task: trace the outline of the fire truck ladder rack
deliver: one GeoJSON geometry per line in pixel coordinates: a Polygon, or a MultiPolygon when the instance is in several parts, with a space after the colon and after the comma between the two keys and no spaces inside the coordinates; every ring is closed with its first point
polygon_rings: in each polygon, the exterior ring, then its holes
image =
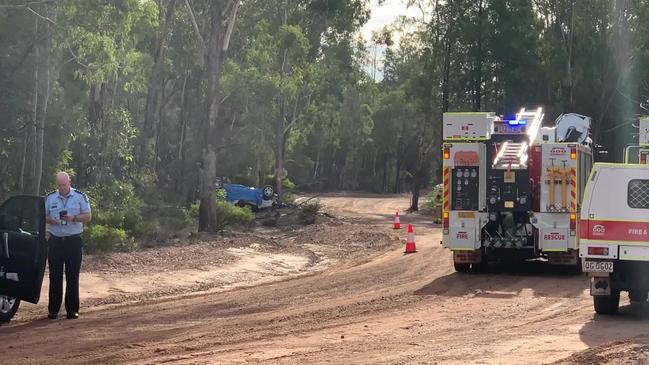
{"type": "Polygon", "coordinates": [[[493,168],[498,169],[522,169],[527,167],[528,151],[529,143],[533,142],[541,127],[544,114],[541,107],[534,111],[527,111],[523,108],[516,116],[515,125],[524,124],[528,126],[524,133],[527,135],[529,142],[518,142],[506,141],[501,144],[493,164],[493,168]]]}

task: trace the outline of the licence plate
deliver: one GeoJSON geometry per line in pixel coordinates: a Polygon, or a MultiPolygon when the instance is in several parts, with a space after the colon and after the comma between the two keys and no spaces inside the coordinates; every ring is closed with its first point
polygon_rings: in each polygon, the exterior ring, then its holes
{"type": "Polygon", "coordinates": [[[583,264],[583,272],[596,272],[613,273],[614,263],[609,261],[585,261],[583,264]]]}
{"type": "Polygon", "coordinates": [[[473,218],[475,217],[475,213],[473,212],[460,211],[458,214],[458,217],[461,218],[473,218]]]}

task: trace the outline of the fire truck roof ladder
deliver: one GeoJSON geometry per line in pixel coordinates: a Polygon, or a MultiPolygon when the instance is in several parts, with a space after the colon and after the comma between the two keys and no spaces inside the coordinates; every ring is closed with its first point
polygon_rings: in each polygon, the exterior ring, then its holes
{"type": "Polygon", "coordinates": [[[520,142],[516,143],[511,141],[504,142],[500,147],[493,164],[493,167],[499,169],[517,169],[526,168],[528,157],[527,153],[529,144],[533,142],[537,135],[541,127],[544,114],[541,107],[534,111],[527,111],[523,108],[516,116],[516,123],[525,119],[527,127],[526,133],[530,142],[520,142]]]}

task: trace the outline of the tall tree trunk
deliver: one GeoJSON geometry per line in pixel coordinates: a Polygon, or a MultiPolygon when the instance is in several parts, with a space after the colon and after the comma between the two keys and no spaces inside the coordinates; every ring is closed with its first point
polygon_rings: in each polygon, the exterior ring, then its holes
{"type": "Polygon", "coordinates": [[[181,109],[179,115],[180,120],[179,123],[178,139],[177,144],[177,157],[178,165],[176,177],[176,193],[182,196],[184,184],[183,179],[185,175],[184,151],[185,145],[185,141],[187,130],[187,99],[186,95],[187,87],[186,89],[189,73],[186,73],[183,80],[180,104],[181,104],[181,109]]]}
{"type": "Polygon", "coordinates": [[[259,156],[256,157],[255,177],[255,186],[261,186],[262,182],[263,183],[262,179],[261,170],[261,160],[259,156]]]}
{"type": "Polygon", "coordinates": [[[104,132],[104,123],[103,118],[104,114],[103,107],[103,89],[101,81],[90,86],[89,93],[89,104],[88,113],[91,131],[91,133],[94,137],[96,145],[89,146],[90,154],[94,160],[94,171],[90,172],[86,172],[86,183],[90,185],[97,181],[103,174],[105,166],[104,165],[104,142],[106,139],[104,132]]]}
{"type": "Polygon", "coordinates": [[[39,36],[39,18],[35,18],[34,33],[34,37],[36,44],[34,48],[34,60],[33,83],[32,115],[30,126],[31,131],[30,133],[34,141],[34,145],[32,145],[32,152],[30,164],[31,169],[30,176],[30,187],[29,191],[32,192],[35,190],[36,172],[36,147],[35,147],[37,136],[38,113],[39,101],[39,92],[40,84],[39,79],[40,57],[40,48],[38,40],[39,36]]]}
{"type": "Polygon", "coordinates": [[[567,72],[567,77],[568,99],[569,104],[568,107],[572,109],[574,106],[573,93],[574,89],[573,72],[573,67],[572,63],[573,55],[574,31],[574,0],[570,0],[570,33],[568,37],[568,49],[567,72]]]}
{"type": "MultiPolygon", "coordinates": [[[[44,38],[42,46],[44,51],[39,62],[39,67],[42,73],[39,81],[41,95],[38,116],[38,124],[35,142],[35,173],[32,194],[36,195],[40,195],[40,191],[42,176],[44,141],[45,120],[47,116],[47,112],[50,90],[50,67],[49,63],[50,59],[50,49],[51,41],[48,22],[43,22],[43,28],[44,38]]],[[[48,5],[44,5],[45,10],[44,15],[49,17],[48,5]]]]}
{"type": "Polygon", "coordinates": [[[483,49],[482,51],[483,38],[482,34],[483,18],[484,9],[483,4],[483,0],[479,0],[478,17],[478,21],[477,46],[474,75],[474,82],[473,107],[473,111],[480,111],[481,107],[482,91],[482,79],[483,49]]]}
{"type": "Polygon", "coordinates": [[[85,165],[86,161],[86,155],[85,157],[86,149],[84,148],[84,144],[79,138],[74,142],[75,156],[74,161],[76,162],[75,167],[76,177],[75,181],[75,185],[79,187],[83,187],[87,186],[87,170],[85,165]]]}
{"type": "Polygon", "coordinates": [[[216,232],[217,228],[216,215],[216,205],[215,196],[213,192],[213,186],[214,178],[216,175],[216,155],[210,144],[207,150],[204,151],[202,157],[203,165],[200,171],[200,175],[199,179],[200,183],[200,191],[202,194],[200,199],[199,212],[199,231],[216,232]],[[206,195],[202,193],[207,192],[206,195]]]}
{"type": "Polygon", "coordinates": [[[23,132],[23,148],[22,152],[21,165],[19,181],[19,190],[20,194],[25,193],[25,175],[27,155],[28,150],[27,147],[30,143],[29,133],[29,129],[25,126],[23,132]]]}
{"type": "Polygon", "coordinates": [[[215,198],[213,190],[213,185],[216,179],[216,157],[213,146],[218,141],[217,124],[218,115],[221,98],[221,93],[219,81],[224,54],[227,50],[232,30],[240,3],[240,0],[235,0],[229,9],[224,9],[224,1],[211,1],[210,6],[210,32],[207,49],[206,71],[207,89],[205,103],[205,123],[206,131],[203,142],[204,150],[202,161],[203,168],[199,177],[199,193],[200,197],[199,218],[199,231],[206,231],[215,232],[217,228],[215,198]],[[224,10],[228,10],[229,15],[224,14],[224,10]]]}
{"type": "Polygon", "coordinates": [[[383,170],[382,187],[381,192],[387,192],[388,190],[387,172],[388,170],[388,155],[384,153],[383,160],[383,170]]]}
{"type": "Polygon", "coordinates": [[[138,158],[140,169],[147,165],[147,147],[153,132],[153,128],[156,112],[158,109],[159,99],[164,83],[163,67],[164,63],[164,54],[167,47],[169,34],[171,33],[174,20],[173,18],[175,10],[176,0],[169,0],[166,10],[165,20],[159,35],[158,44],[156,49],[153,68],[151,76],[151,80],[148,87],[143,127],[140,136],[138,158]]]}
{"type": "Polygon", "coordinates": [[[446,51],[444,57],[443,85],[442,86],[442,111],[446,113],[449,109],[450,101],[450,68],[452,47],[452,43],[451,39],[446,39],[446,51]]]}
{"type": "Polygon", "coordinates": [[[396,194],[400,193],[400,184],[401,178],[400,180],[401,164],[401,159],[400,152],[397,156],[395,170],[396,171],[395,176],[395,183],[393,192],[396,194]]]}
{"type": "MultiPolygon", "coordinates": [[[[280,89],[280,94],[278,98],[279,108],[277,120],[276,135],[277,135],[276,146],[276,164],[275,183],[278,196],[281,198],[283,194],[283,189],[282,184],[284,168],[284,154],[286,139],[285,131],[286,125],[286,97],[280,89]]],[[[288,71],[288,49],[282,49],[280,56],[281,61],[280,68],[280,85],[283,85],[283,81],[288,71]]],[[[287,4],[284,4],[282,19],[282,23],[285,27],[287,23],[287,4]]]]}
{"type": "Polygon", "coordinates": [[[413,184],[412,191],[411,204],[409,210],[412,211],[418,211],[418,203],[420,194],[420,190],[422,186],[423,182],[423,173],[422,169],[418,169],[415,174],[413,178],[413,184]]]}
{"type": "Polygon", "coordinates": [[[166,82],[163,82],[163,86],[161,89],[161,101],[157,112],[158,116],[158,122],[153,131],[155,136],[154,143],[154,158],[152,164],[152,170],[155,171],[156,175],[159,173],[160,162],[162,161],[161,142],[164,138],[163,134],[165,127],[165,112],[166,100],[167,96],[165,92],[166,88],[165,86],[166,82]]]}
{"type": "Polygon", "coordinates": [[[313,174],[313,180],[315,181],[319,175],[320,162],[321,158],[322,146],[319,146],[317,150],[316,156],[316,160],[314,165],[313,174]]]}
{"type": "Polygon", "coordinates": [[[278,140],[276,147],[275,156],[276,154],[276,166],[275,183],[278,196],[282,197],[283,191],[282,182],[283,178],[284,164],[284,152],[285,138],[283,133],[279,133],[278,140]]]}

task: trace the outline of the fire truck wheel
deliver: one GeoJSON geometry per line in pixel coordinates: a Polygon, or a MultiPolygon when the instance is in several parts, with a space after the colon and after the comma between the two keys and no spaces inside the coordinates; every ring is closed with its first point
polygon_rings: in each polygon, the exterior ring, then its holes
{"type": "Polygon", "coordinates": [[[620,291],[615,291],[610,294],[612,295],[604,296],[593,296],[593,301],[595,312],[599,314],[608,315],[614,314],[619,310],[620,291]]]}
{"type": "Polygon", "coordinates": [[[457,272],[468,272],[470,269],[471,264],[461,263],[454,262],[454,267],[457,272]]]}

